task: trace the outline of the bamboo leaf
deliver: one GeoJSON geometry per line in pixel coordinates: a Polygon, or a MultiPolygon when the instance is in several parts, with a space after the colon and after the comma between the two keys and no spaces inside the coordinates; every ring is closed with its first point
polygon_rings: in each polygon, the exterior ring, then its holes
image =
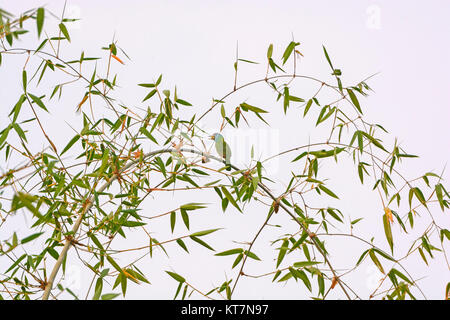
{"type": "Polygon", "coordinates": [[[36,18],[37,28],[38,38],[39,38],[43,28],[45,13],[44,8],[41,7],[37,9],[37,14],[36,18]]]}
{"type": "Polygon", "coordinates": [[[59,28],[62,33],[69,42],[71,41],[68,31],[65,25],[63,24],[65,23],[60,23],[59,26],[59,28]]]}
{"type": "Polygon", "coordinates": [[[65,153],[67,151],[79,140],[80,137],[81,136],[77,134],[77,135],[73,137],[65,147],[61,153],[61,155],[65,153]]]}
{"type": "Polygon", "coordinates": [[[270,44],[267,51],[267,59],[271,59],[273,51],[273,44],[270,44]]]}
{"type": "Polygon", "coordinates": [[[391,227],[389,219],[386,214],[383,214],[383,222],[385,234],[386,238],[391,249],[392,254],[393,252],[393,239],[391,227]]]}
{"type": "Polygon", "coordinates": [[[25,69],[22,72],[22,83],[24,92],[28,91],[27,90],[27,73],[25,69]]]}
{"type": "Polygon", "coordinates": [[[311,99],[309,99],[305,107],[305,108],[304,112],[303,117],[305,117],[309,110],[312,105],[313,100],[311,99]]]}
{"type": "Polygon", "coordinates": [[[310,261],[304,261],[300,262],[296,262],[292,265],[297,268],[301,268],[313,266],[321,263],[322,262],[310,261]]]}
{"type": "Polygon", "coordinates": [[[381,273],[385,274],[384,270],[380,262],[376,256],[373,250],[371,248],[369,251],[369,255],[374,263],[380,271],[381,273]]]}
{"type": "Polygon", "coordinates": [[[215,229],[212,229],[196,232],[190,235],[191,236],[199,237],[207,235],[217,231],[221,229],[219,228],[215,229]]]}
{"type": "Polygon", "coordinates": [[[171,231],[173,233],[176,221],[176,212],[174,211],[172,211],[170,215],[170,219],[171,231]]]}
{"type": "Polygon", "coordinates": [[[189,252],[186,245],[182,239],[177,239],[176,241],[178,245],[184,249],[188,254],[189,252]]]}
{"type": "Polygon", "coordinates": [[[24,244],[33,240],[37,238],[45,232],[38,232],[40,233],[36,233],[24,238],[21,240],[21,244],[24,244]]]}
{"type": "Polygon", "coordinates": [[[40,98],[29,93],[28,92],[28,96],[30,96],[33,101],[40,107],[44,110],[48,112],[49,112],[42,101],[41,98],[40,98]]]}
{"type": "Polygon", "coordinates": [[[293,51],[296,46],[300,43],[291,41],[287,47],[286,48],[284,52],[282,57],[283,59],[283,66],[286,63],[293,51]]]}
{"type": "Polygon", "coordinates": [[[210,246],[204,241],[197,237],[191,235],[190,237],[191,239],[192,240],[198,243],[203,246],[212,251],[215,251],[215,249],[214,249],[210,246]]]}
{"type": "Polygon", "coordinates": [[[347,89],[347,91],[351,100],[353,104],[362,115],[363,113],[361,109],[359,102],[355,94],[351,89],[347,89]]]}
{"type": "Polygon", "coordinates": [[[282,244],[282,245],[279,249],[279,253],[277,258],[276,269],[280,265],[284,258],[289,247],[288,248],[289,243],[288,239],[285,239],[282,244]]]}
{"type": "Polygon", "coordinates": [[[232,249],[215,254],[215,256],[225,256],[237,254],[243,253],[244,250],[241,248],[235,248],[237,249],[232,249]]]}
{"type": "Polygon", "coordinates": [[[183,221],[187,229],[189,230],[189,217],[186,210],[182,208],[181,207],[180,211],[182,218],[183,221]]]}
{"type": "Polygon", "coordinates": [[[242,213],[241,209],[239,207],[234,198],[225,187],[222,186],[221,189],[226,198],[231,202],[234,207],[235,207],[242,213]]]}
{"type": "Polygon", "coordinates": [[[173,272],[167,271],[165,271],[166,273],[172,277],[172,278],[181,283],[184,283],[186,281],[185,278],[178,274],[173,272]]]}
{"type": "Polygon", "coordinates": [[[339,197],[329,189],[324,186],[321,183],[318,187],[319,189],[323,191],[330,196],[334,198],[339,199],[339,197]]]}
{"type": "Polygon", "coordinates": [[[260,108],[250,105],[246,103],[242,103],[241,102],[240,107],[245,110],[247,109],[254,112],[255,113],[268,113],[268,111],[266,111],[260,108]]]}
{"type": "Polygon", "coordinates": [[[120,295],[116,293],[107,293],[109,294],[105,294],[101,296],[101,300],[111,300],[117,297],[118,296],[120,295]]]}
{"type": "Polygon", "coordinates": [[[123,271],[121,267],[117,264],[113,258],[110,257],[112,256],[106,255],[106,257],[109,263],[121,274],[123,274],[123,271]]]}

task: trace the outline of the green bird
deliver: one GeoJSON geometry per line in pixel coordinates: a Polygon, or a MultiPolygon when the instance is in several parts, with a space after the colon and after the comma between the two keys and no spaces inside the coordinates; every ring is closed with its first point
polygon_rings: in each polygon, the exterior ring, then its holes
{"type": "Polygon", "coordinates": [[[217,133],[214,133],[210,138],[215,141],[215,146],[216,150],[219,155],[220,156],[225,159],[227,166],[227,170],[230,171],[231,169],[230,164],[231,150],[227,143],[225,142],[224,138],[221,134],[217,133]]]}

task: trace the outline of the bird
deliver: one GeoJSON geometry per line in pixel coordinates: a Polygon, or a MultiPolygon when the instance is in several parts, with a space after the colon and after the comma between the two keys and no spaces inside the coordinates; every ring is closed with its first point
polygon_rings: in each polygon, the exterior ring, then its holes
{"type": "Polygon", "coordinates": [[[217,133],[214,133],[210,138],[210,139],[215,141],[215,146],[216,150],[219,155],[220,156],[225,159],[227,166],[227,170],[229,171],[231,170],[230,161],[231,154],[231,150],[227,143],[225,142],[224,138],[221,134],[217,133]]]}

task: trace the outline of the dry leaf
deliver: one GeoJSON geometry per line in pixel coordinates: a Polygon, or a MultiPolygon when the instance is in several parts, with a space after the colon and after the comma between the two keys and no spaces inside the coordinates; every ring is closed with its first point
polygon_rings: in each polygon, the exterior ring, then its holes
{"type": "Polygon", "coordinates": [[[122,64],[124,64],[124,63],[121,59],[116,56],[112,54],[111,53],[112,58],[113,58],[122,64]]]}
{"type": "Polygon", "coordinates": [[[337,277],[333,277],[332,280],[331,289],[335,289],[334,288],[338,282],[338,278],[337,277]]]}
{"type": "Polygon", "coordinates": [[[387,207],[384,208],[386,216],[389,222],[393,223],[394,219],[393,221],[393,216],[391,210],[387,207]]]}
{"type": "Polygon", "coordinates": [[[81,108],[82,105],[87,101],[88,97],[88,95],[86,94],[78,105],[77,108],[77,110],[75,111],[79,112],[81,108]]]}

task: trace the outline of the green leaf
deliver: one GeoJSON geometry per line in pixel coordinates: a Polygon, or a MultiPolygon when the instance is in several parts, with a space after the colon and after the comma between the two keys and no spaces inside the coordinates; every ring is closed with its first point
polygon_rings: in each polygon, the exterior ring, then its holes
{"type": "Polygon", "coordinates": [[[180,208],[184,210],[195,210],[205,208],[207,207],[203,204],[205,203],[189,203],[182,205],[180,208]]]}
{"type": "Polygon", "coordinates": [[[392,254],[393,252],[393,239],[391,227],[390,222],[386,214],[383,214],[383,222],[386,238],[391,249],[392,254]]]}
{"type": "Polygon", "coordinates": [[[77,135],[72,138],[63,150],[60,155],[64,154],[67,151],[79,140],[80,136],[80,135],[77,134],[77,135]]]}
{"type": "Polygon", "coordinates": [[[450,231],[446,229],[441,229],[440,234],[440,238],[442,243],[444,239],[444,235],[446,239],[450,241],[450,231]]]}
{"type": "Polygon", "coordinates": [[[137,227],[142,226],[147,224],[143,222],[133,221],[126,221],[121,224],[124,227],[128,227],[132,228],[133,227],[137,227]]]}
{"type": "Polygon", "coordinates": [[[191,234],[190,236],[199,237],[207,235],[217,231],[221,229],[219,228],[215,229],[211,229],[197,232],[191,234]]]}
{"type": "Polygon", "coordinates": [[[444,203],[443,199],[442,184],[441,185],[440,183],[435,185],[435,190],[438,201],[442,211],[444,211],[444,203]]]}
{"type": "Polygon", "coordinates": [[[121,294],[113,293],[107,293],[109,294],[105,294],[101,296],[101,300],[111,300],[115,298],[121,294]]]}
{"type": "Polygon", "coordinates": [[[238,265],[242,259],[243,258],[243,254],[242,253],[238,255],[233,263],[232,268],[232,269],[238,265]]]}
{"type": "Polygon", "coordinates": [[[373,137],[366,133],[367,132],[360,131],[361,134],[365,136],[368,140],[376,146],[384,151],[388,152],[387,151],[380,143],[380,142],[373,137]]]}
{"type": "Polygon", "coordinates": [[[155,84],[155,86],[157,86],[161,83],[162,77],[162,73],[158,78],[155,84]]]}
{"type": "Polygon", "coordinates": [[[33,240],[37,238],[45,232],[38,232],[40,233],[36,233],[24,238],[21,240],[21,244],[24,244],[33,240]]]}
{"type": "Polygon", "coordinates": [[[351,89],[347,89],[347,91],[352,102],[357,109],[362,115],[363,113],[360,106],[359,102],[355,94],[351,89]]]}
{"type": "Polygon", "coordinates": [[[172,211],[170,215],[170,221],[171,229],[172,233],[173,233],[176,221],[176,212],[174,211],[172,211]]]}
{"type": "Polygon", "coordinates": [[[297,248],[305,241],[308,236],[307,232],[304,231],[302,234],[302,235],[292,246],[289,252],[291,252],[297,248]]]}
{"type": "Polygon", "coordinates": [[[125,296],[127,288],[127,276],[123,273],[122,272],[119,276],[121,280],[120,283],[121,283],[121,287],[123,296],[125,296]]]}
{"type": "Polygon", "coordinates": [[[244,250],[241,248],[234,248],[236,249],[232,249],[215,254],[215,256],[225,256],[237,254],[243,253],[244,250]]]}
{"type": "Polygon", "coordinates": [[[45,14],[44,7],[43,9],[42,7],[37,9],[37,18],[36,16],[37,28],[38,38],[39,38],[43,28],[43,26],[45,14]]]}
{"type": "Polygon", "coordinates": [[[289,247],[288,248],[289,243],[288,239],[285,239],[282,244],[282,245],[279,249],[279,253],[277,258],[276,269],[280,265],[284,258],[289,247]]]}
{"type": "Polygon", "coordinates": [[[215,251],[215,249],[214,249],[205,242],[199,238],[196,237],[191,235],[190,238],[194,241],[198,243],[203,246],[212,251],[215,251]]]}
{"type": "Polygon", "coordinates": [[[289,106],[289,100],[290,102],[289,95],[289,89],[286,85],[286,87],[284,87],[284,91],[283,108],[285,115],[287,111],[287,109],[289,106]]]}
{"type": "Polygon", "coordinates": [[[22,138],[26,143],[27,141],[27,140],[24,132],[20,126],[16,123],[12,123],[12,125],[14,129],[21,139],[22,138]]]}
{"type": "Polygon", "coordinates": [[[176,241],[178,245],[184,249],[188,254],[189,252],[186,245],[183,241],[182,239],[177,239],[176,241]]]}
{"type": "Polygon", "coordinates": [[[352,221],[351,220],[351,225],[354,225],[363,219],[364,218],[358,218],[356,219],[352,221]]]}
{"type": "Polygon", "coordinates": [[[273,44],[270,44],[267,51],[267,59],[271,59],[273,52],[273,44]]]}
{"type": "Polygon", "coordinates": [[[305,108],[304,112],[303,117],[305,117],[309,110],[312,105],[313,100],[311,99],[309,99],[305,107],[305,108]]]}
{"type": "Polygon", "coordinates": [[[422,258],[426,264],[427,266],[428,264],[428,263],[423,251],[422,248],[419,247],[418,250],[422,258]]]}
{"type": "Polygon", "coordinates": [[[13,122],[17,122],[16,121],[21,109],[21,107],[23,103],[26,99],[25,95],[23,94],[22,94],[18,101],[15,105],[10,114],[9,115],[13,114],[14,112],[13,121],[13,122]]]}
{"type": "Polygon", "coordinates": [[[191,106],[193,105],[188,102],[184,100],[180,99],[176,99],[176,103],[177,103],[187,106],[191,106]]]}
{"type": "Polygon", "coordinates": [[[40,98],[29,93],[28,92],[28,96],[30,96],[33,101],[40,107],[44,110],[48,112],[49,112],[42,101],[41,98],[40,98]]]}
{"type": "Polygon", "coordinates": [[[189,217],[186,210],[181,208],[180,210],[182,218],[183,221],[187,229],[189,230],[189,217]]]}
{"type": "Polygon", "coordinates": [[[296,46],[300,43],[291,41],[287,47],[286,48],[284,52],[282,57],[283,59],[283,66],[286,63],[293,51],[296,46]]]}
{"type": "Polygon", "coordinates": [[[60,31],[62,32],[66,39],[70,42],[71,40],[68,32],[66,26],[62,23],[60,23],[59,26],[60,31]]]}
{"type": "Polygon", "coordinates": [[[373,251],[377,253],[383,257],[384,258],[391,261],[396,262],[396,260],[395,259],[384,252],[376,248],[373,248],[373,251]]]}
{"type": "Polygon", "coordinates": [[[272,280],[273,283],[278,277],[281,273],[280,269],[279,271],[278,269],[274,276],[272,280]]]}
{"type": "Polygon", "coordinates": [[[179,282],[182,283],[184,283],[186,281],[185,278],[184,278],[180,275],[176,273],[168,271],[164,271],[168,274],[174,279],[179,282]]]}
{"type": "Polygon", "coordinates": [[[319,189],[323,191],[330,196],[334,198],[339,199],[339,198],[336,194],[335,195],[332,191],[321,184],[318,187],[319,189]]]}
{"type": "Polygon", "coordinates": [[[308,261],[304,261],[300,262],[296,262],[292,265],[297,268],[302,268],[311,266],[316,265],[321,263],[322,262],[308,261]]]}
{"type": "Polygon", "coordinates": [[[258,62],[250,61],[252,60],[242,59],[238,59],[238,61],[240,61],[252,64],[260,64],[258,62]]]}
{"type": "Polygon", "coordinates": [[[155,84],[150,83],[152,84],[142,83],[140,84],[137,85],[139,86],[148,88],[152,88],[155,87],[155,84]]]}
{"type": "Polygon", "coordinates": [[[235,207],[242,213],[241,209],[240,209],[235,200],[233,197],[226,188],[222,186],[221,189],[226,198],[231,202],[234,207],[235,207]]]}
{"type": "Polygon", "coordinates": [[[301,154],[291,161],[292,162],[294,162],[299,160],[308,154],[308,152],[304,151],[306,152],[301,153],[301,154]]]}
{"type": "Polygon", "coordinates": [[[242,103],[241,102],[240,107],[245,110],[247,109],[254,112],[255,113],[268,113],[268,111],[266,111],[257,107],[250,105],[246,103],[242,103]]]}
{"type": "Polygon", "coordinates": [[[357,267],[363,260],[367,254],[370,250],[369,248],[368,250],[364,251],[361,255],[356,264],[357,267]]]}
{"type": "Polygon", "coordinates": [[[140,130],[140,132],[144,134],[144,135],[155,143],[158,144],[158,142],[157,141],[145,127],[141,127],[140,130]]]}
{"type": "Polygon", "coordinates": [[[243,253],[250,258],[254,259],[255,260],[261,261],[261,260],[257,255],[250,251],[247,250],[243,253]]]}
{"type": "Polygon", "coordinates": [[[310,292],[312,289],[312,287],[310,282],[305,272],[301,270],[296,270],[296,276],[300,278],[304,283],[305,285],[308,289],[310,292]]]}
{"type": "Polygon", "coordinates": [[[393,275],[397,276],[405,281],[410,284],[413,284],[409,278],[407,277],[402,273],[401,272],[394,268],[392,268],[389,273],[390,276],[395,276],[393,275]]]}
{"type": "Polygon", "coordinates": [[[331,61],[326,49],[325,46],[323,46],[323,50],[326,58],[330,66],[334,73],[334,68],[331,61]]]}
{"type": "Polygon", "coordinates": [[[376,256],[373,250],[371,248],[369,251],[369,255],[374,263],[381,272],[381,273],[385,274],[384,270],[379,260],[376,256]]]}
{"type": "Polygon", "coordinates": [[[290,272],[289,272],[283,276],[280,280],[277,281],[280,282],[281,282],[289,280],[291,277],[292,279],[293,274],[290,272]]]}
{"type": "Polygon", "coordinates": [[[327,210],[328,215],[329,214],[335,219],[342,223],[343,223],[342,219],[339,216],[335,211],[335,209],[329,208],[327,210]]]}
{"type": "Polygon", "coordinates": [[[27,90],[27,74],[26,70],[23,70],[22,73],[22,79],[23,89],[25,93],[27,90]]]}
{"type": "Polygon", "coordinates": [[[115,261],[115,260],[108,255],[106,255],[106,257],[110,264],[121,274],[123,274],[123,270],[121,268],[115,261]]]}
{"type": "Polygon", "coordinates": [[[417,187],[416,187],[414,188],[413,189],[414,193],[420,202],[426,207],[427,207],[425,198],[421,190],[417,187]]]}
{"type": "Polygon", "coordinates": [[[305,100],[301,98],[291,95],[289,95],[289,99],[290,101],[299,102],[304,102],[305,100]]]}
{"type": "Polygon", "coordinates": [[[318,158],[324,158],[334,156],[340,153],[346,149],[344,148],[335,148],[331,150],[310,151],[309,154],[310,154],[318,158]]]}
{"type": "Polygon", "coordinates": [[[95,291],[94,295],[92,299],[94,300],[98,300],[100,298],[103,287],[103,280],[102,278],[98,278],[96,282],[95,291]]]}
{"type": "Polygon", "coordinates": [[[322,274],[320,274],[319,276],[318,274],[317,281],[318,279],[319,295],[320,295],[324,296],[325,292],[325,287],[324,278],[322,274]]]}
{"type": "Polygon", "coordinates": [[[7,273],[15,268],[23,259],[27,257],[27,254],[25,253],[22,255],[17,259],[16,258],[15,262],[4,272],[7,273]]]}

